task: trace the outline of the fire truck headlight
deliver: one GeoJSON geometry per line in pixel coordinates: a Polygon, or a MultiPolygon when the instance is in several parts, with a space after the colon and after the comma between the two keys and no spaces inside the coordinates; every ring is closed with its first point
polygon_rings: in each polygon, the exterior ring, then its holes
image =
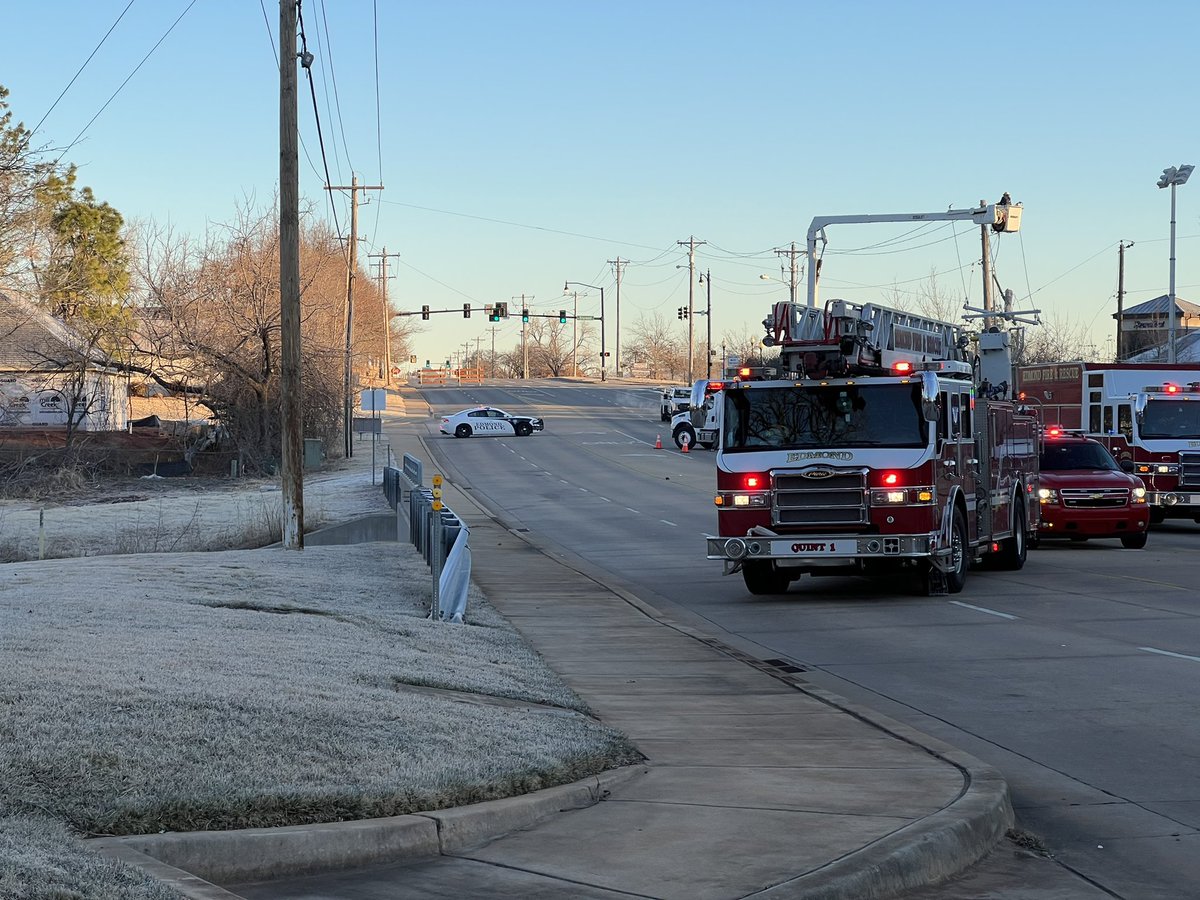
{"type": "Polygon", "coordinates": [[[750,496],[745,494],[736,494],[733,498],[733,505],[736,507],[748,507],[750,504],[750,496]]]}
{"type": "Polygon", "coordinates": [[[902,491],[888,491],[886,494],[887,502],[892,503],[904,503],[906,498],[906,493],[902,491]]]}

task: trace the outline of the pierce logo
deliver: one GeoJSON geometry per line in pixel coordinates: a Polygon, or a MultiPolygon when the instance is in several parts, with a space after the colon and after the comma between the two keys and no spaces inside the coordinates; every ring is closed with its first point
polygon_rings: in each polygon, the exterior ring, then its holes
{"type": "Polygon", "coordinates": [[[803,477],[811,479],[823,479],[831,477],[836,473],[832,470],[823,468],[812,468],[804,471],[800,473],[803,477]]]}

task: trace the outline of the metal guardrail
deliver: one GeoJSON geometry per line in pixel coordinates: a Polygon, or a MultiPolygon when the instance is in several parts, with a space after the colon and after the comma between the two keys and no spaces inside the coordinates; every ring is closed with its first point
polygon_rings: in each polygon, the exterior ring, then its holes
{"type": "MultiPolygon", "coordinates": [[[[397,514],[406,513],[409,540],[430,565],[432,581],[431,619],[459,623],[464,622],[471,571],[468,525],[448,508],[435,509],[434,490],[422,486],[423,468],[420,459],[404,454],[403,469],[385,467],[383,475],[384,494],[397,514]]],[[[398,537],[403,531],[398,520],[398,537]]]]}

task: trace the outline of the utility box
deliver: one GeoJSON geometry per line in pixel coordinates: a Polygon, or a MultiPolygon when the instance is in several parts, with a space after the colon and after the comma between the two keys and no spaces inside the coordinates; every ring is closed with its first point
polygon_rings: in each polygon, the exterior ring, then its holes
{"type": "Polygon", "coordinates": [[[316,469],[320,468],[323,460],[323,443],[321,439],[304,439],[304,449],[303,464],[305,469],[316,469]]]}

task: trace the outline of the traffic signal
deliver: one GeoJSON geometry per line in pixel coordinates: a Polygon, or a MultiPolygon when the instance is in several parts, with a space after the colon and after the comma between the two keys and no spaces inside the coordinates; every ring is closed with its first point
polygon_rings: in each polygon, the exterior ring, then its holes
{"type": "Polygon", "coordinates": [[[559,315],[559,320],[560,324],[566,324],[567,319],[566,309],[560,310],[559,315]]]}
{"type": "Polygon", "coordinates": [[[410,363],[414,365],[417,361],[417,357],[415,354],[411,354],[413,355],[410,355],[410,363]]]}
{"type": "Polygon", "coordinates": [[[529,309],[523,307],[522,312],[522,323],[528,323],[530,319],[529,309]]]}
{"type": "Polygon", "coordinates": [[[430,316],[430,305],[422,305],[421,312],[421,318],[424,320],[428,320],[430,316]]]}
{"type": "Polygon", "coordinates": [[[681,319],[686,319],[688,316],[689,307],[685,306],[677,308],[677,318],[681,319]]]}
{"type": "Polygon", "coordinates": [[[504,318],[507,318],[507,302],[497,302],[493,308],[493,311],[490,320],[496,322],[504,318]]]}
{"type": "Polygon", "coordinates": [[[470,303],[464,303],[463,306],[463,317],[469,319],[471,315],[471,307],[470,303]]]}

